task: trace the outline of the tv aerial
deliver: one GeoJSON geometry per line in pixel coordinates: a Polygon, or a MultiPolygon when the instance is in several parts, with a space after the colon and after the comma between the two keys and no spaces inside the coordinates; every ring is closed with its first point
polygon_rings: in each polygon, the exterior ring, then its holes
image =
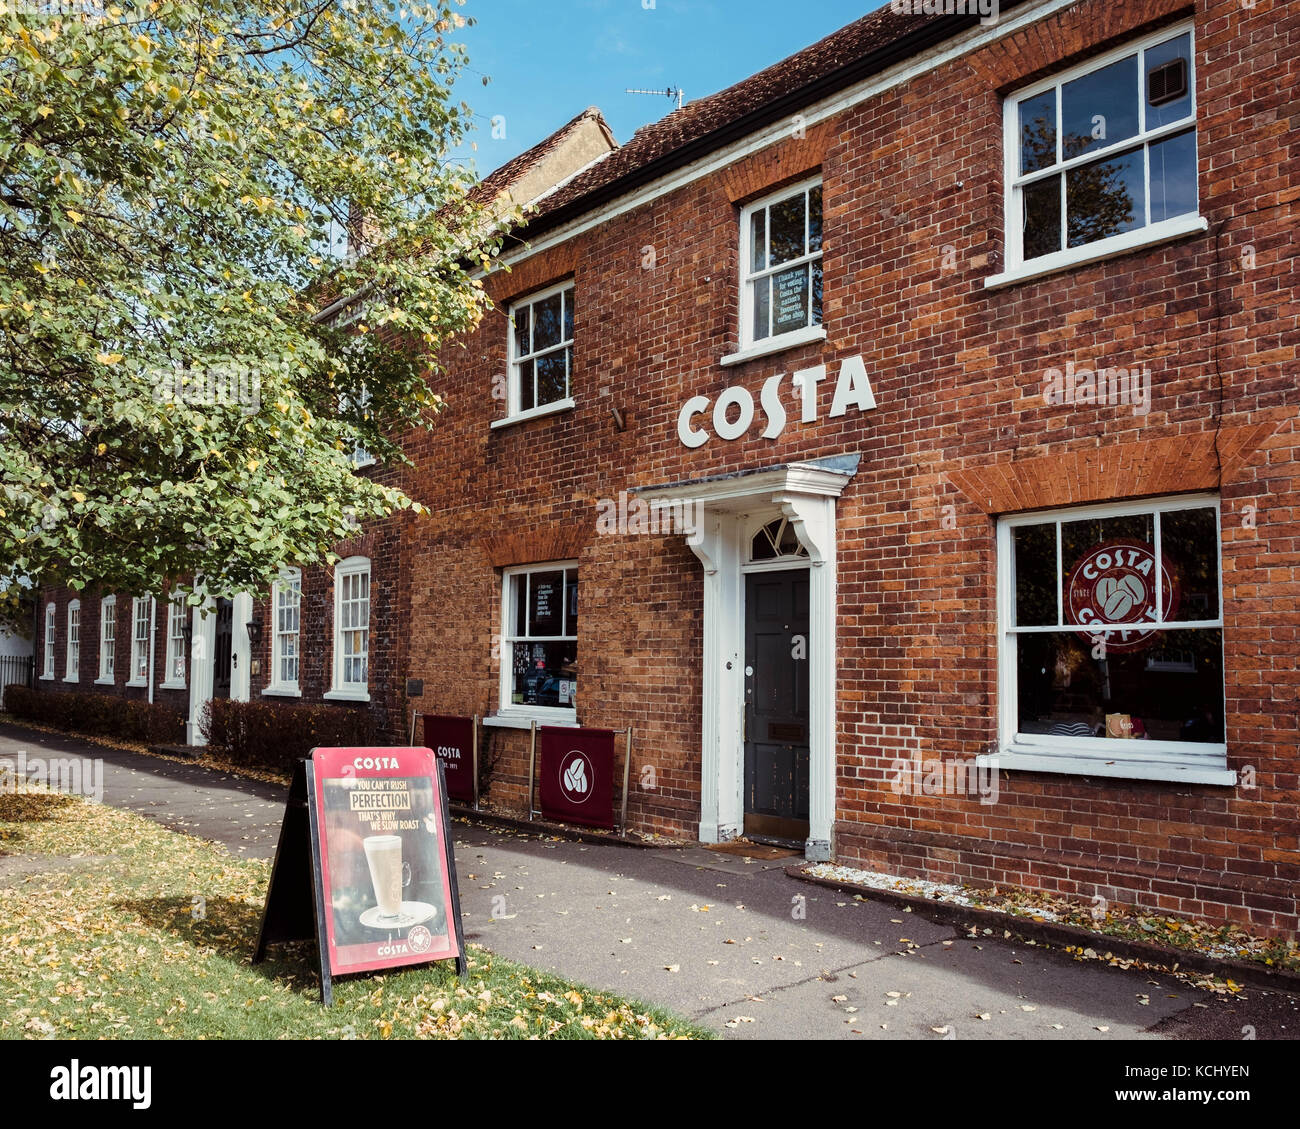
{"type": "Polygon", "coordinates": [[[649,89],[627,88],[624,93],[633,94],[663,96],[677,99],[677,109],[681,109],[684,104],[684,89],[670,87],[666,89],[649,89]]]}

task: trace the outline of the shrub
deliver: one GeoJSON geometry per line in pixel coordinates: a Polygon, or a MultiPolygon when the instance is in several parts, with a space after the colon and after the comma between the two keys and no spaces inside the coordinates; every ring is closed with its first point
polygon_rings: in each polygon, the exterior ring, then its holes
{"type": "Polygon", "coordinates": [[[5,687],[4,701],[7,711],[15,717],[50,726],[61,730],[107,736],[144,744],[172,744],[185,741],[185,718],[183,713],[170,706],[105,694],[70,692],[43,692],[18,684],[5,687]]]}
{"type": "Polygon", "coordinates": [[[204,708],[200,728],[209,745],[220,750],[235,764],[288,771],[315,747],[366,746],[372,743],[373,729],[369,711],[341,706],[272,702],[241,702],[213,698],[204,708]]]}

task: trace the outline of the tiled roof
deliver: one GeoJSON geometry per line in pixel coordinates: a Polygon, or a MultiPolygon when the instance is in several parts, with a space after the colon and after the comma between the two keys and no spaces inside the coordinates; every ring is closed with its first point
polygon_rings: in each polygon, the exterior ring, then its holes
{"type": "MultiPolygon", "coordinates": [[[[526,226],[529,235],[595,206],[599,199],[631,188],[728,142],[730,132],[767,113],[770,120],[865,76],[975,25],[978,16],[912,15],[885,7],[860,19],[803,50],[726,89],[689,104],[640,130],[623,146],[540,202],[526,226]]],[[[1021,0],[1003,0],[1004,11],[1021,0]]],[[[763,122],[757,119],[748,128],[758,128],[763,122]]]]}
{"type": "Polygon", "coordinates": [[[520,154],[485,177],[470,193],[471,200],[481,204],[490,204],[518,180],[543,162],[586,119],[594,120],[609,137],[612,145],[616,145],[610,128],[598,108],[593,106],[588,108],[536,145],[520,154]]]}

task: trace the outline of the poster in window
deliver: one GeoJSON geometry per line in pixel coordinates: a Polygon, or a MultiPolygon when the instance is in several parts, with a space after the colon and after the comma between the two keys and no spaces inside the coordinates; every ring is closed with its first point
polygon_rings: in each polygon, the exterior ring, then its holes
{"type": "Polygon", "coordinates": [[[802,266],[793,270],[783,272],[774,276],[775,306],[773,313],[773,334],[780,334],[804,328],[808,325],[807,313],[808,303],[808,272],[806,267],[802,266]]]}
{"type": "MultiPolygon", "coordinates": [[[[1163,615],[1157,615],[1155,557],[1153,545],[1136,539],[1117,539],[1093,547],[1077,561],[1068,576],[1066,584],[1066,613],[1071,623],[1087,625],[1091,623],[1132,624],[1131,628],[1106,632],[1107,653],[1137,652],[1151,645],[1156,635],[1155,624],[1173,619],[1178,607],[1180,588],[1177,571],[1171,568],[1167,559],[1162,562],[1161,579],[1163,615]]],[[[1081,637],[1091,641],[1095,631],[1081,631],[1081,637]]]]}

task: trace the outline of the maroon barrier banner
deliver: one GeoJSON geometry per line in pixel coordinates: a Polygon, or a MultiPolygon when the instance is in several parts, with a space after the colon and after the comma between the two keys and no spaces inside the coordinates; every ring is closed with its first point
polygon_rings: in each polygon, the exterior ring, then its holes
{"type": "Polygon", "coordinates": [[[540,804],[543,815],[560,821],[612,830],[615,826],[613,801],[614,751],[614,731],[540,726],[538,730],[540,754],[540,804]]]}
{"type": "Polygon", "coordinates": [[[473,742],[475,729],[473,719],[447,716],[423,715],[424,744],[433,749],[444,765],[447,793],[453,799],[469,802],[475,800],[473,742]]]}

